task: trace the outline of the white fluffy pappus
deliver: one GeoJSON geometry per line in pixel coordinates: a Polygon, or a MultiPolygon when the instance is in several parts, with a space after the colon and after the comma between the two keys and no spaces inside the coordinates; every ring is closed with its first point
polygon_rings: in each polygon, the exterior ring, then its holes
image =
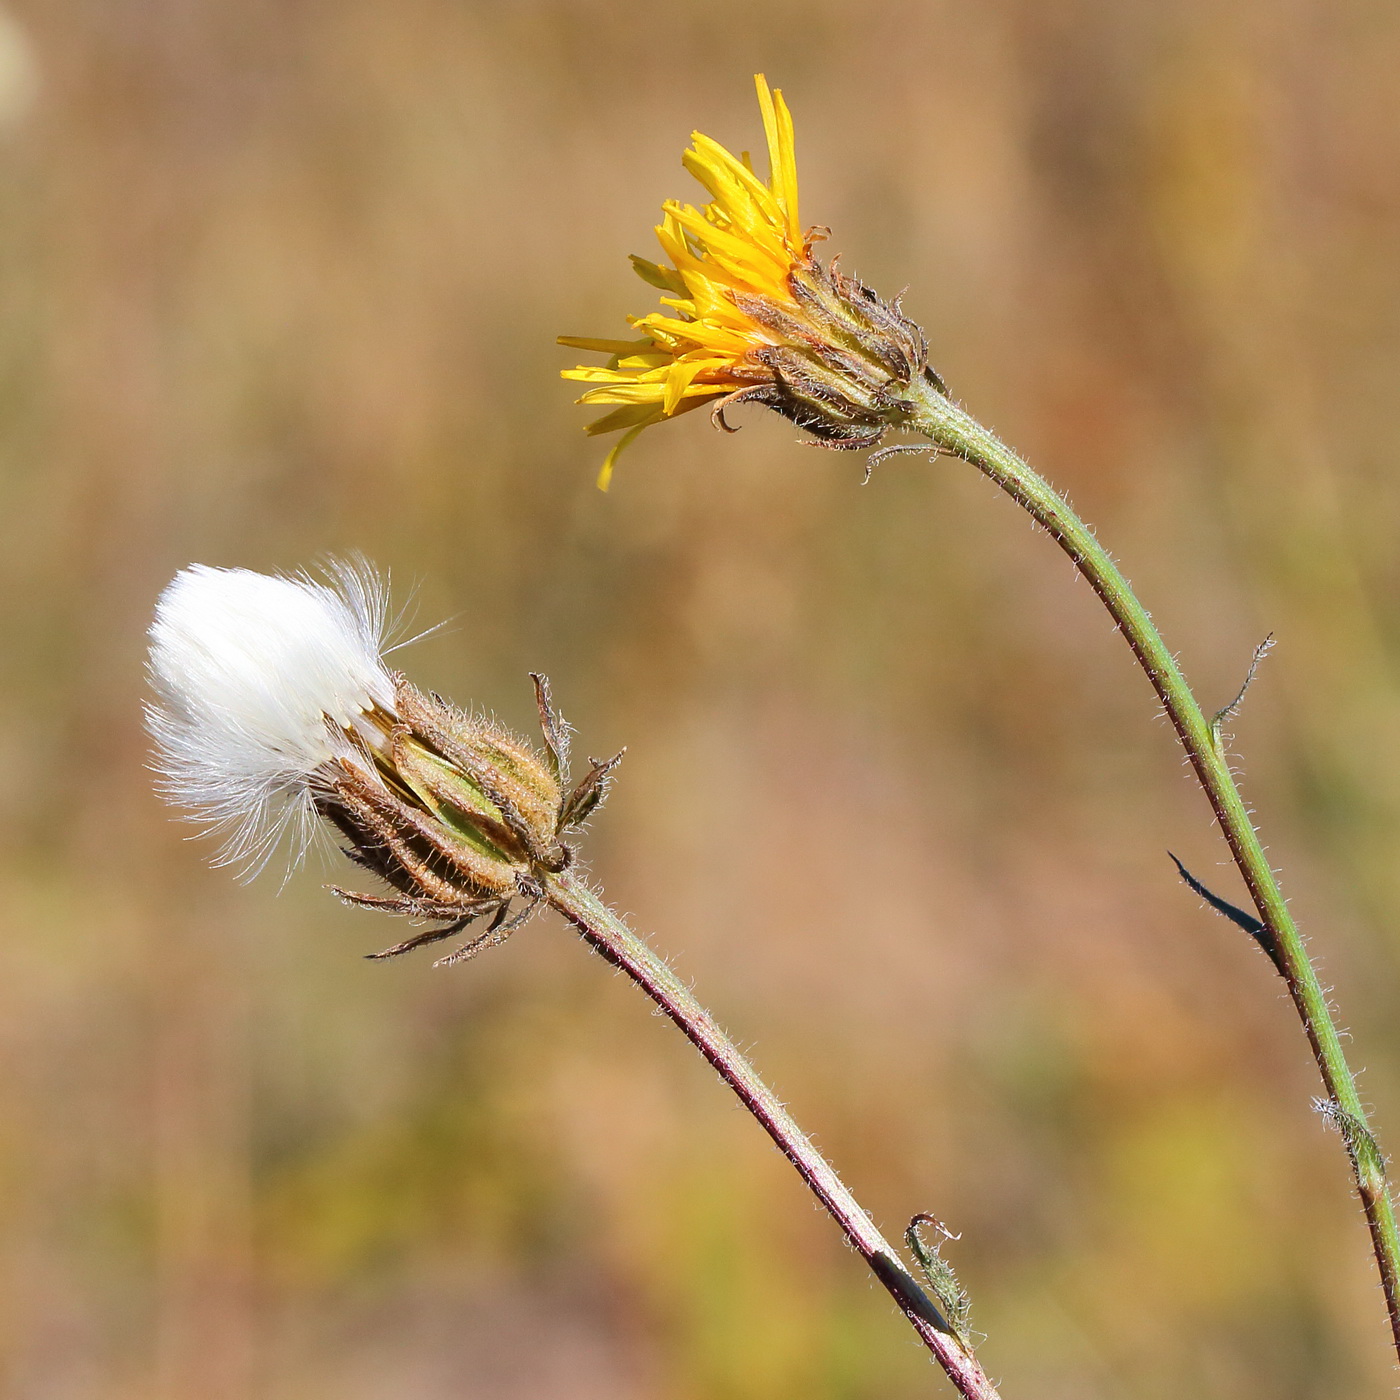
{"type": "Polygon", "coordinates": [[[241,865],[249,878],[263,868],[285,831],[293,829],[299,860],[314,829],[313,786],[315,772],[333,758],[362,758],[347,730],[375,743],[379,733],[362,721],[375,708],[392,714],[395,688],[382,659],[388,588],[366,563],[328,563],[323,580],[306,575],[276,576],[196,564],[180,572],[160,596],[150,634],[150,672],[158,699],[147,707],[147,723],[155,740],[162,793],[225,838],[215,863],[241,865]]]}

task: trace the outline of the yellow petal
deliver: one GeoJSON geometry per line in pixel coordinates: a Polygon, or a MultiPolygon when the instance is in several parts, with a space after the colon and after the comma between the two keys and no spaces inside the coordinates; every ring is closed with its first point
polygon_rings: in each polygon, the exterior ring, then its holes
{"type": "Polygon", "coordinates": [[[663,267],[637,255],[630,255],[630,260],[636,273],[652,286],[664,291],[672,291],[684,296],[687,290],[683,279],[678,272],[670,268],[663,267]]]}
{"type": "Polygon", "coordinates": [[[663,382],[644,382],[633,381],[624,383],[615,383],[589,390],[576,401],[582,404],[621,404],[626,405],[649,404],[660,405],[664,397],[665,387],[663,382]]]}
{"type": "Polygon", "coordinates": [[[710,193],[726,212],[748,225],[758,221],[785,229],[783,214],[770,190],[725,148],[702,133],[693,133],[695,150],[686,152],[682,163],[710,193]]]}
{"type": "Polygon", "coordinates": [[[794,246],[800,246],[801,232],[798,216],[798,200],[794,129],[790,113],[780,91],[771,93],[764,74],[756,74],[755,80],[770,156],[770,183],[774,195],[785,216],[788,234],[794,246]]]}
{"type": "Polygon", "coordinates": [[[578,349],[618,355],[625,355],[649,348],[650,343],[647,339],[628,341],[566,336],[560,336],[556,339],[558,344],[578,349]]]}
{"type": "Polygon", "coordinates": [[[608,490],[616,462],[623,450],[650,424],[644,421],[625,432],[607,455],[600,469],[596,483],[598,489],[604,492],[608,490]]]}
{"type": "Polygon", "coordinates": [[[620,431],[639,425],[648,425],[662,420],[656,405],[641,405],[631,404],[615,408],[587,425],[585,431],[590,437],[620,431]]]}
{"type": "Polygon", "coordinates": [[[672,415],[698,374],[707,367],[704,359],[693,361],[678,361],[674,363],[667,378],[665,397],[663,401],[663,413],[667,416],[672,415]]]}

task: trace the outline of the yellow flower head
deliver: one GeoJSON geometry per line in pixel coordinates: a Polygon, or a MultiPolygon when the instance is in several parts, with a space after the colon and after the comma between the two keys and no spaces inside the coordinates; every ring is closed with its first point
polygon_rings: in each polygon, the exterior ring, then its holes
{"type": "Polygon", "coordinates": [[[926,370],[926,345],[917,327],[858,282],[817,261],[811,247],[826,230],[801,230],[793,126],[784,98],[758,74],[756,82],[769,151],[770,177],[765,184],[748,163],[698,131],[682,162],[712,197],[702,208],[667,200],[656,233],[670,265],[632,256],[637,274],[661,291],[663,310],[628,320],[643,336],[631,342],[560,336],[560,344],[610,355],[607,365],[569,368],[562,375],[591,385],[578,402],[615,406],[586,429],[591,434],[623,432],[602,466],[598,484],[605,490],[618,455],[645,427],[709,403],[717,426],[727,429],[722,409],[743,400],[769,405],[832,448],[872,447],[901,416],[897,391],[926,370]]]}

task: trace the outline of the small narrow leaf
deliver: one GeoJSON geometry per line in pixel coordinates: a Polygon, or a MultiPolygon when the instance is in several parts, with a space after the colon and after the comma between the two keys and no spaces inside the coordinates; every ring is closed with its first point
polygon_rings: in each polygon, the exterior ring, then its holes
{"type": "Polygon", "coordinates": [[[928,1245],[921,1234],[921,1226],[932,1225],[947,1241],[959,1238],[932,1215],[922,1213],[912,1218],[904,1237],[941,1307],[953,1332],[965,1346],[969,1346],[971,1333],[969,1328],[970,1300],[951,1265],[941,1254],[941,1242],[928,1245]]]}
{"type": "Polygon", "coordinates": [[[917,1316],[942,1332],[957,1336],[949,1320],[907,1270],[901,1262],[888,1254],[876,1253],[870,1260],[871,1267],[879,1279],[917,1316]]]}
{"type": "Polygon", "coordinates": [[[1183,881],[1211,907],[1249,934],[1269,957],[1278,971],[1283,975],[1287,975],[1278,947],[1270,930],[1256,917],[1216,895],[1194,877],[1175,854],[1168,851],[1183,881]]]}
{"type": "Polygon", "coordinates": [[[1224,724],[1238,713],[1262,661],[1275,644],[1274,634],[1270,633],[1255,649],[1245,678],[1235,698],[1214,715],[1210,723],[1210,730],[1213,744],[1217,752],[1223,754],[1224,744],[1222,733],[1224,724]]]}
{"type": "Polygon", "coordinates": [[[1359,1177],[1372,1177],[1385,1181],[1387,1174],[1385,1158],[1374,1136],[1364,1122],[1341,1106],[1336,1099],[1314,1099],[1314,1106],[1324,1119],[1342,1135],[1351,1159],[1359,1177]]]}

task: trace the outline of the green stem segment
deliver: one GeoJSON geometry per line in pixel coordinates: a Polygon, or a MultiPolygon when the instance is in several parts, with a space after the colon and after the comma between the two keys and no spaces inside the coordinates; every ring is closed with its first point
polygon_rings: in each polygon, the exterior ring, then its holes
{"type": "Polygon", "coordinates": [[[571,922],[594,950],[632,979],[681,1030],[761,1124],[871,1268],[965,1400],[998,1400],[998,1393],[978,1363],[823,1156],[815,1148],[749,1062],[667,964],[602,902],[583,880],[571,872],[542,877],[549,904],[571,922]]]}
{"type": "Polygon", "coordinates": [[[1330,1097],[1330,1114],[1344,1137],[1370,1231],[1396,1347],[1400,1352],[1400,1236],[1386,1179],[1384,1159],[1375,1142],[1324,993],[1229,768],[1223,749],[1162,637],[1117,566],[1061,495],[995,436],[932,386],[919,384],[905,426],[925,435],[941,448],[970,462],[1022,506],[1059,544],[1108,609],[1161,700],[1212,807],[1263,924],[1265,944],[1286,981],[1330,1097]]]}

